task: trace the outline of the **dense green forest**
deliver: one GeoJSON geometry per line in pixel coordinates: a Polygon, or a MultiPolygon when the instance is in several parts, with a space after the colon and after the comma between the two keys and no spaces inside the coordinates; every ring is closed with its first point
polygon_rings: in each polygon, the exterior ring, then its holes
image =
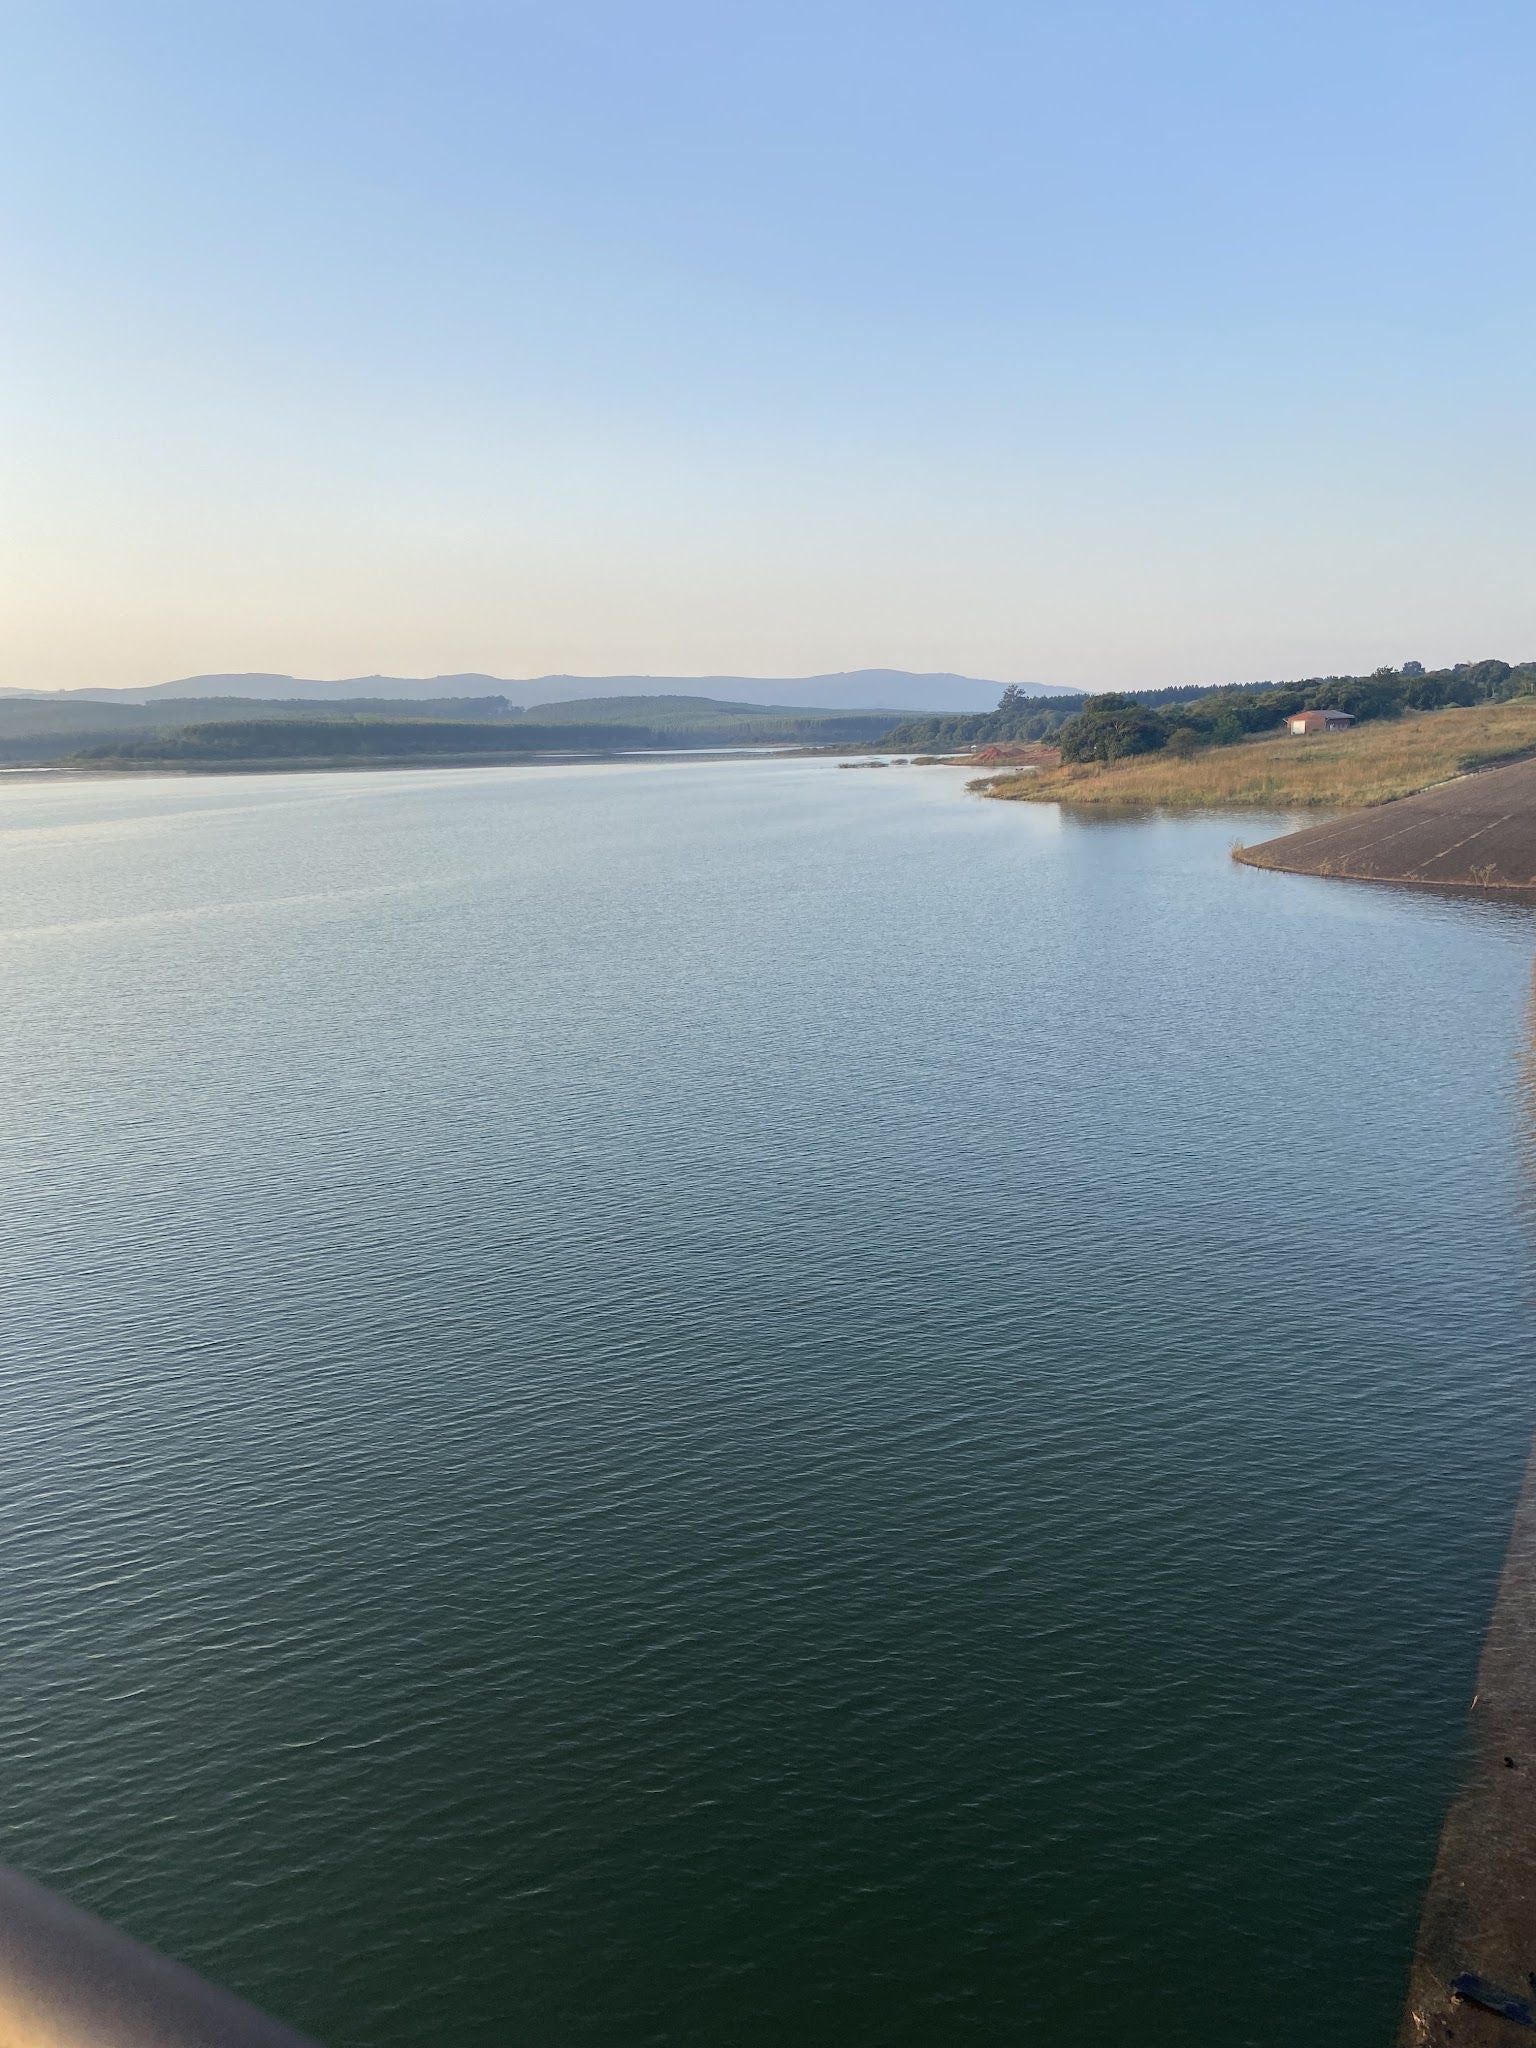
{"type": "Polygon", "coordinates": [[[271,700],[228,697],[164,700],[141,704],[114,703],[62,694],[36,698],[0,697],[0,739],[154,729],[228,721],[406,715],[410,717],[477,721],[521,716],[504,698],[422,700],[403,704],[392,700],[271,700]]]}
{"type": "Polygon", "coordinates": [[[324,754],[420,753],[441,750],[422,736],[426,725],[449,728],[455,753],[601,750],[766,743],[850,745],[877,741],[891,714],[768,708],[689,698],[618,698],[547,707],[548,719],[522,713],[503,698],[421,700],[312,700],[182,699],[127,705],[62,697],[0,700],[0,763],[42,763],[68,757],[91,761],[287,758],[324,754]],[[363,719],[394,729],[394,742],[348,732],[363,719]],[[239,737],[215,738],[217,728],[239,729],[239,737]],[[245,729],[263,728],[259,743],[245,729]]]}
{"type": "MultiPolygon", "coordinates": [[[[1087,693],[1069,693],[1041,699],[1012,684],[1006,686],[996,710],[987,713],[922,715],[906,719],[882,735],[882,746],[934,753],[977,743],[1054,741],[1061,728],[1091,701],[1087,693]]],[[[1155,688],[1127,693],[1137,702],[1152,706],[1180,702],[1225,691],[1228,685],[1155,688]]],[[[1265,688],[1267,684],[1238,687],[1265,688]]]]}
{"type": "Polygon", "coordinates": [[[1181,753],[1206,745],[1229,744],[1279,726],[1285,718],[1304,708],[1337,708],[1361,721],[1536,694],[1536,664],[1485,660],[1428,672],[1417,661],[1363,675],[1335,675],[1290,682],[1118,692],[1038,700],[1010,685],[995,711],[965,718],[906,719],[886,734],[881,744],[893,748],[932,752],[1005,741],[1056,741],[1066,760],[1108,760],[1170,746],[1181,753]]]}
{"type": "MultiPolygon", "coordinates": [[[[18,763],[51,761],[82,750],[115,750],[123,740],[152,734],[165,735],[188,726],[275,720],[343,719],[356,715],[388,715],[402,708],[395,702],[358,700],[342,702],[255,700],[232,698],[185,699],[144,704],[117,704],[62,695],[36,698],[0,698],[0,761],[18,763]]],[[[505,718],[516,710],[503,698],[427,700],[404,707],[412,716],[477,721],[505,718]]]]}
{"type": "Polygon", "coordinates": [[[547,751],[628,749],[653,744],[656,736],[643,727],[612,725],[542,726],[519,721],[465,721],[364,717],[224,720],[117,737],[100,744],[75,749],[69,758],[84,764],[124,763],[221,764],[298,760],[498,757],[547,751]]]}

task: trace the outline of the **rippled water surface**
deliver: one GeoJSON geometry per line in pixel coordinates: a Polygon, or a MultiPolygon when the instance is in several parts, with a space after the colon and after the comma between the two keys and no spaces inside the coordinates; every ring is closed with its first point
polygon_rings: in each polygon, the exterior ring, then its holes
{"type": "Polygon", "coordinates": [[[852,774],[791,760],[12,786],[0,791],[0,1016],[5,1598],[0,1605],[0,1854],[344,2048],[1139,2042],[1145,2048],[1359,2048],[1388,2041],[1532,1418],[1521,1119],[1533,925],[1525,912],[1240,870],[1226,847],[1283,821],[1064,822],[1054,810],[977,803],[947,770],[852,774]]]}

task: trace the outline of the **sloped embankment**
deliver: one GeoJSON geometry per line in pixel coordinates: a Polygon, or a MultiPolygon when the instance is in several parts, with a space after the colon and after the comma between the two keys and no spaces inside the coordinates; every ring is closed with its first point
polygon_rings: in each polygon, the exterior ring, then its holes
{"type": "Polygon", "coordinates": [[[1492,890],[1536,897],[1536,758],[1473,774],[1254,846],[1237,849],[1235,857],[1249,865],[1295,873],[1453,889],[1492,890]]]}
{"type": "Polygon", "coordinates": [[[1467,1780],[1447,1819],[1421,1922],[1399,2048],[1483,2048],[1520,2040],[1536,2020],[1536,1830],[1536,1461],[1534,1457],[1527,1473],[1478,1676],[1470,1719],[1471,1759],[1467,1780]]]}

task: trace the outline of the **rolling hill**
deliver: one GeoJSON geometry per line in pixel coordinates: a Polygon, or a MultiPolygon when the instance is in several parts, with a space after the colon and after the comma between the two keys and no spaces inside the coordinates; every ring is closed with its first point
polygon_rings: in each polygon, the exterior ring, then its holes
{"type": "Polygon", "coordinates": [[[529,720],[605,725],[623,723],[647,727],[657,736],[674,736],[680,743],[739,742],[869,742],[881,737],[895,715],[887,707],[859,713],[800,706],[767,706],[683,695],[650,695],[558,700],[532,706],[522,715],[529,720]]]}
{"type": "MultiPolygon", "coordinates": [[[[2,695],[65,697],[76,702],[153,703],[191,699],[236,698],[248,701],[391,702],[503,697],[510,705],[563,705],[590,700],[677,697],[724,701],[739,707],[814,711],[959,713],[992,709],[1004,686],[1000,682],[943,672],[921,674],[891,669],[865,669],[799,678],[548,675],[519,682],[471,672],[422,678],[370,675],[331,681],[264,672],[197,675],[132,689],[89,689],[58,693],[6,692],[2,695]]],[[[1033,696],[1062,694],[1058,686],[1026,683],[1018,686],[1033,696]]]]}

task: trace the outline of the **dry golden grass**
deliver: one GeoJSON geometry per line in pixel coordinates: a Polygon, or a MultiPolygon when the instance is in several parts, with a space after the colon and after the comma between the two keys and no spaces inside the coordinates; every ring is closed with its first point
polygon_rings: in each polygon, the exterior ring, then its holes
{"type": "Polygon", "coordinates": [[[1457,708],[1364,724],[1342,734],[1301,738],[1285,734],[1203,751],[1186,761],[1164,753],[1135,757],[1110,767],[1080,765],[981,780],[972,785],[989,797],[1083,805],[1119,805],[1196,808],[1327,806],[1342,809],[1380,803],[1448,779],[1467,769],[1536,749],[1536,697],[1468,708],[1457,708]]]}

